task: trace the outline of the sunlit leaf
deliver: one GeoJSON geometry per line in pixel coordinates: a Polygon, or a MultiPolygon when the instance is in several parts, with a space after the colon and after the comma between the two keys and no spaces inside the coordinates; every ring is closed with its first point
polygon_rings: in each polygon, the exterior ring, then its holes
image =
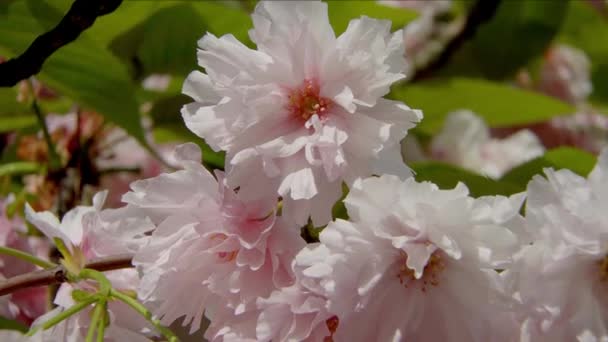
{"type": "Polygon", "coordinates": [[[573,107],[562,102],[540,94],[515,88],[511,86],[479,79],[453,78],[446,78],[412,84],[405,84],[395,89],[392,94],[394,98],[402,101],[412,108],[422,109],[424,118],[419,126],[421,131],[432,134],[436,132],[442,127],[444,118],[449,112],[460,109],[470,109],[479,115],[492,127],[499,127],[530,124],[544,121],[554,116],[571,114],[575,111],[573,107]]]}
{"type": "Polygon", "coordinates": [[[392,29],[396,30],[401,28],[418,17],[418,13],[416,11],[404,8],[389,7],[384,5],[379,4],[375,1],[362,0],[356,1],[330,0],[328,2],[330,22],[337,36],[345,31],[351,19],[359,18],[363,15],[377,19],[384,19],[392,21],[392,29]]]}
{"type": "Polygon", "coordinates": [[[534,175],[543,174],[543,169],[548,168],[552,168],[556,170],[561,169],[569,169],[578,174],[585,177],[591,172],[596,163],[596,157],[588,152],[569,147],[562,147],[548,151],[542,156],[534,159],[513,169],[504,175],[500,180],[518,185],[523,191],[534,175]]]}

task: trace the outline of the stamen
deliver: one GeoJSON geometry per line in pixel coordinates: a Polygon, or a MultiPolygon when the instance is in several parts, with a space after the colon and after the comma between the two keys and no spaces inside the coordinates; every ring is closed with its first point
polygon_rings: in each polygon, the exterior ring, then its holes
{"type": "Polygon", "coordinates": [[[400,283],[406,288],[414,287],[414,288],[418,287],[425,294],[430,287],[430,286],[435,287],[439,285],[439,275],[444,268],[445,270],[445,264],[439,254],[433,253],[430,257],[423,271],[422,277],[418,280],[415,276],[415,271],[406,266],[407,255],[404,251],[400,250],[400,258],[399,271],[397,275],[400,283]]]}
{"type": "Polygon", "coordinates": [[[294,117],[305,122],[315,114],[321,117],[326,114],[332,103],[330,99],[320,96],[320,88],[315,81],[307,79],[300,88],[297,88],[290,91],[289,95],[288,109],[294,117]]]}

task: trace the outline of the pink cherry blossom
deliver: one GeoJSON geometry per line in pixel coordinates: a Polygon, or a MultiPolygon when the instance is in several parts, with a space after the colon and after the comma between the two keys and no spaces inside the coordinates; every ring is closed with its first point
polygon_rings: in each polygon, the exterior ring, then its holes
{"type": "Polygon", "coordinates": [[[608,196],[608,149],[599,158],[597,166],[586,179],[567,170],[545,170],[546,179],[537,175],[528,186],[528,198],[526,206],[526,224],[529,232],[534,233],[534,242],[520,253],[513,268],[503,274],[511,294],[521,306],[514,314],[521,324],[521,334],[529,340],[567,340],[602,341],[608,338],[608,219],[606,215],[608,196]]]}
{"type": "Polygon", "coordinates": [[[307,289],[296,282],[295,284],[272,292],[268,298],[259,298],[254,304],[250,305],[241,312],[236,313],[228,308],[222,307],[212,310],[208,315],[212,322],[206,332],[206,338],[210,341],[323,341],[331,338],[339,323],[336,316],[327,312],[326,305],[327,299],[307,289]]]}
{"type": "Polygon", "coordinates": [[[274,289],[294,283],[290,265],[294,256],[304,244],[297,231],[283,218],[275,216],[277,202],[275,197],[245,202],[241,201],[231,189],[225,187],[222,172],[216,173],[218,181],[202,166],[200,150],[193,143],[177,147],[175,158],[183,164],[182,170],[133,183],[133,191],[125,195],[123,200],[142,211],[157,224],[148,244],[139,249],[134,259],[142,277],[139,293],[142,300],[153,309],[163,322],[169,324],[184,315],[184,325],[191,325],[191,333],[199,329],[205,308],[215,303],[237,312],[260,297],[267,297],[274,289]]]}
{"type": "Polygon", "coordinates": [[[351,21],[346,31],[336,38],[328,19],[327,4],[317,1],[260,1],[252,16],[254,26],[249,35],[257,45],[257,50],[250,49],[229,34],[218,38],[209,32],[199,42],[198,59],[206,74],[195,70],[188,77],[182,89],[196,101],[183,107],[182,114],[188,128],[201,137],[215,150],[226,150],[227,185],[239,189],[239,197],[250,199],[269,194],[282,197],[284,208],[283,214],[300,225],[306,224],[310,215],[316,227],[331,221],[331,207],[341,195],[342,181],[350,184],[358,177],[387,172],[405,177],[409,176],[409,171],[400,158],[399,142],[422,116],[421,112],[412,110],[402,103],[382,98],[396,81],[403,79],[405,65],[402,30],[390,34],[390,22],[364,17],[351,21]]]}
{"type": "Polygon", "coordinates": [[[328,299],[328,311],[337,317],[338,325],[334,335],[336,340],[353,341],[390,341],[405,340],[428,341],[452,340],[459,341],[481,341],[500,340],[502,329],[497,329],[494,321],[509,302],[502,293],[496,268],[504,268],[510,264],[512,255],[521,245],[522,219],[518,213],[524,196],[470,198],[466,187],[460,184],[452,190],[440,190],[432,183],[416,183],[412,178],[402,181],[393,176],[384,175],[379,178],[370,178],[356,182],[345,200],[351,221],[337,220],[329,224],[320,235],[321,243],[302,250],[296,257],[296,266],[303,268],[300,284],[328,299]]]}

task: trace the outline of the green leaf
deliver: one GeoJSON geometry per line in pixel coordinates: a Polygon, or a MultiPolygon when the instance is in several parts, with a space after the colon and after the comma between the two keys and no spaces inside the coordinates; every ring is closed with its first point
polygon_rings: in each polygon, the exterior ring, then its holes
{"type": "Polygon", "coordinates": [[[120,35],[126,32],[145,21],[154,13],[160,9],[168,6],[176,2],[168,1],[162,1],[143,0],[139,1],[123,1],[121,5],[113,12],[107,15],[97,18],[95,24],[86,31],[93,39],[106,46],[113,40],[120,35]]]}
{"type": "Polygon", "coordinates": [[[43,166],[37,163],[31,162],[25,162],[19,161],[21,162],[14,162],[0,165],[0,177],[12,175],[20,175],[25,174],[36,173],[43,169],[43,166]]]}
{"type": "Polygon", "coordinates": [[[543,174],[543,168],[552,168],[556,170],[561,169],[569,169],[585,178],[591,172],[597,161],[595,156],[587,152],[575,148],[567,147],[562,147],[548,151],[542,156],[534,159],[511,170],[502,177],[500,181],[505,181],[519,186],[523,191],[527,186],[528,182],[537,174],[543,174]]]}
{"type": "Polygon", "coordinates": [[[493,82],[477,79],[455,78],[446,78],[405,85],[395,89],[390,96],[404,102],[410,107],[421,109],[425,115],[418,128],[429,135],[435,133],[443,126],[443,120],[449,112],[460,109],[470,109],[480,116],[492,127],[502,127],[535,123],[544,121],[558,115],[566,115],[575,112],[575,108],[567,104],[544,95],[493,82]]]}
{"type": "Polygon", "coordinates": [[[33,115],[29,115],[27,116],[15,116],[17,117],[0,116],[0,133],[10,132],[27,128],[33,127],[37,125],[37,118],[33,115]]]}
{"type": "Polygon", "coordinates": [[[0,330],[15,330],[19,331],[23,333],[27,332],[28,328],[24,324],[20,322],[15,320],[11,320],[0,316],[0,330]]]}
{"type": "MultiPolygon", "coordinates": [[[[139,117],[138,106],[135,100],[133,88],[126,69],[119,60],[103,47],[90,39],[85,32],[74,42],[63,47],[54,53],[44,64],[41,73],[36,76],[44,83],[60,93],[73,99],[77,102],[102,114],[109,120],[120,126],[140,141],[144,141],[142,128],[139,117]]],[[[37,36],[44,31],[44,25],[37,20],[27,2],[21,1],[0,4],[0,46],[3,51],[9,51],[12,56],[22,53],[37,36]]]]}
{"type": "MultiPolygon", "coordinates": [[[[249,38],[248,32],[253,26],[250,14],[239,8],[230,7],[220,3],[212,1],[200,1],[192,3],[192,5],[199,15],[203,18],[207,31],[217,36],[228,34],[232,34],[237,39],[247,45],[251,46],[253,45],[249,38]]],[[[202,37],[204,32],[199,32],[199,38],[202,37]]]]}
{"type": "MultiPolygon", "coordinates": [[[[0,117],[5,116],[12,116],[21,114],[31,112],[31,111],[26,104],[17,101],[18,91],[16,86],[11,88],[0,88],[0,117]]],[[[0,125],[0,131],[2,128],[0,125]]]]}
{"type": "Polygon", "coordinates": [[[498,181],[482,176],[461,168],[446,163],[432,162],[421,162],[415,163],[409,166],[416,172],[415,177],[417,181],[429,181],[435,183],[440,189],[452,189],[460,182],[466,184],[469,189],[471,196],[476,197],[490,195],[510,195],[522,191],[518,186],[507,181],[502,180],[498,181]]]}
{"type": "Polygon", "coordinates": [[[197,42],[206,32],[210,32],[217,36],[229,33],[245,43],[251,45],[248,36],[248,30],[251,26],[251,20],[248,14],[241,10],[210,1],[189,2],[179,1],[163,1],[161,7],[146,18],[114,38],[110,45],[111,50],[122,59],[131,63],[137,78],[154,73],[170,73],[180,75],[184,75],[198,68],[196,54],[197,42]]]}
{"type": "Polygon", "coordinates": [[[380,19],[384,19],[392,21],[392,30],[396,30],[401,28],[418,17],[418,13],[413,10],[402,8],[398,8],[386,6],[379,4],[374,1],[353,1],[331,0],[326,2],[328,3],[330,22],[337,36],[345,31],[350,20],[359,18],[363,15],[373,18],[380,19]]]}
{"type": "Polygon", "coordinates": [[[511,75],[534,58],[541,55],[557,34],[566,15],[568,8],[568,1],[553,1],[520,0],[516,1],[501,1],[497,12],[490,22],[481,26],[475,35],[471,46],[474,58],[474,62],[486,76],[495,79],[502,79],[511,75]]]}
{"type": "Polygon", "coordinates": [[[153,15],[145,22],[142,33],[142,39],[138,54],[146,73],[169,73],[186,74],[197,68],[196,49],[196,43],[205,30],[205,24],[200,16],[187,2],[179,5],[161,10],[153,15]]]}

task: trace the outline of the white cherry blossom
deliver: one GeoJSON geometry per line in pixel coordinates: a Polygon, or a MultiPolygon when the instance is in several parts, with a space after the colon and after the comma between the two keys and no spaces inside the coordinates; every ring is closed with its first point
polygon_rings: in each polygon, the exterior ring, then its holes
{"type": "Polygon", "coordinates": [[[296,265],[303,268],[301,285],[328,298],[328,311],[337,316],[335,340],[354,341],[398,341],[402,340],[431,341],[449,340],[460,341],[483,341],[500,340],[503,332],[494,321],[509,301],[501,292],[498,274],[494,269],[507,267],[522,242],[517,235],[521,230],[522,219],[518,213],[524,196],[470,198],[466,187],[460,184],[452,190],[440,190],[432,183],[417,183],[411,178],[401,182],[397,177],[385,175],[356,182],[345,200],[351,221],[337,220],[329,224],[320,235],[321,244],[303,249],[296,258],[296,265]]]}
{"type": "Polygon", "coordinates": [[[248,199],[271,194],[282,197],[284,208],[283,215],[301,225],[306,224],[310,215],[316,227],[331,221],[331,207],[342,194],[342,181],[351,184],[356,178],[378,173],[389,173],[407,177],[410,173],[400,158],[399,143],[422,116],[420,111],[412,110],[400,102],[384,99],[392,84],[404,78],[405,63],[402,31],[390,33],[391,22],[362,17],[351,21],[345,33],[336,38],[328,19],[327,4],[317,1],[260,1],[252,16],[254,26],[249,35],[257,45],[257,50],[250,49],[229,34],[219,38],[208,32],[199,42],[198,60],[206,73],[195,71],[188,76],[182,91],[196,101],[183,107],[182,114],[188,128],[201,137],[214,149],[226,151],[227,184],[232,188],[238,188],[240,197],[248,199]]]}

